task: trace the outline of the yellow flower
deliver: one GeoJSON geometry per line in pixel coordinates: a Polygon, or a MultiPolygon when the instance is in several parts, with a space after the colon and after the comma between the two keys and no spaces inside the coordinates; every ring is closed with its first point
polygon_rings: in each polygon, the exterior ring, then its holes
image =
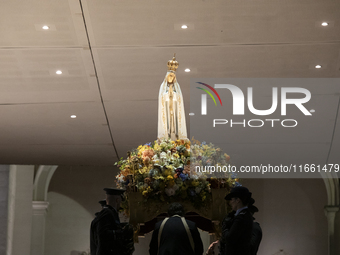
{"type": "Polygon", "coordinates": [[[157,142],[154,146],[154,150],[156,151],[160,151],[161,149],[161,148],[157,142]]]}
{"type": "Polygon", "coordinates": [[[154,190],[150,188],[152,187],[148,186],[147,189],[142,192],[142,195],[145,196],[149,193],[153,191],[154,190]]]}
{"type": "Polygon", "coordinates": [[[162,174],[164,177],[168,177],[166,176],[171,175],[171,170],[167,169],[163,171],[162,174]]]}
{"type": "Polygon", "coordinates": [[[142,152],[149,149],[149,147],[145,145],[142,146],[141,144],[138,148],[139,152],[138,154],[140,157],[141,153],[144,153],[142,152]]]}
{"type": "Polygon", "coordinates": [[[140,174],[143,174],[149,172],[148,167],[144,167],[141,169],[139,169],[140,174]]]}
{"type": "Polygon", "coordinates": [[[202,199],[203,202],[206,198],[206,196],[203,196],[202,199]]]}
{"type": "Polygon", "coordinates": [[[196,187],[197,186],[199,185],[199,182],[195,180],[195,181],[192,182],[192,186],[196,187]]]}
{"type": "Polygon", "coordinates": [[[167,177],[168,180],[173,180],[173,176],[169,175],[167,177]]]}

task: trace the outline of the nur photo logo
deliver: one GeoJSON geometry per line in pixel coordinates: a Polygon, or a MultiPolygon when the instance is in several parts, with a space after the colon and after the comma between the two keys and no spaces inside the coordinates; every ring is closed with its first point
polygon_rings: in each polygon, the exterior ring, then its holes
{"type": "MultiPolygon", "coordinates": [[[[304,105],[311,100],[311,92],[307,89],[299,87],[271,87],[271,104],[270,108],[264,109],[255,109],[254,102],[253,87],[247,87],[247,91],[246,96],[238,86],[230,84],[214,84],[214,87],[208,84],[200,82],[195,82],[203,86],[206,88],[199,87],[195,87],[205,92],[204,94],[201,94],[201,115],[207,115],[208,111],[207,94],[211,97],[216,107],[217,105],[214,95],[209,91],[212,91],[219,100],[221,107],[223,106],[220,94],[223,95],[226,91],[228,97],[232,96],[232,112],[234,116],[240,116],[245,115],[245,102],[247,102],[247,106],[250,113],[259,116],[268,116],[276,112],[277,109],[280,108],[280,116],[287,116],[287,105],[293,105],[301,111],[303,115],[308,116],[312,115],[306,108],[304,105]],[[296,98],[289,98],[290,94],[294,94],[296,98]],[[220,89],[218,93],[215,89],[220,89]]],[[[273,128],[276,122],[280,122],[282,127],[295,127],[299,123],[294,119],[283,119],[285,120],[277,119],[254,119],[238,121],[229,120],[220,118],[222,119],[213,119],[213,127],[230,123],[231,127],[238,125],[253,127],[260,127],[264,126],[266,122],[270,123],[273,128]]]]}

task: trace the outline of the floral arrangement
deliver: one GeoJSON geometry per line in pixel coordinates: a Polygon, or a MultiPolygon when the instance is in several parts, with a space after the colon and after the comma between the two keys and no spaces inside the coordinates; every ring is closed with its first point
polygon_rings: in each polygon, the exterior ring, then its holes
{"type": "MultiPolygon", "coordinates": [[[[136,149],[128,153],[128,157],[114,164],[119,167],[120,171],[116,178],[117,187],[126,189],[129,192],[140,192],[143,196],[145,202],[151,199],[155,201],[170,202],[188,200],[197,208],[204,206],[211,201],[211,189],[224,188],[228,188],[239,185],[238,180],[235,175],[230,175],[226,173],[213,173],[201,171],[196,171],[197,169],[212,166],[225,166],[229,165],[230,157],[212,144],[201,143],[193,138],[191,143],[189,139],[173,141],[169,139],[157,140],[152,143],[141,145],[136,149]]],[[[122,206],[126,208],[127,204],[122,206]]]]}

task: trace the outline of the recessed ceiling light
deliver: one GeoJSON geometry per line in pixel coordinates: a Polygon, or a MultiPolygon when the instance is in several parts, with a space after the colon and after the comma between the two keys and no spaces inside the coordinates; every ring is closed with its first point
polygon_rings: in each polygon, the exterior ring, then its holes
{"type": "Polygon", "coordinates": [[[194,116],[196,114],[194,113],[189,113],[190,116],[194,116]]]}
{"type": "Polygon", "coordinates": [[[313,109],[311,109],[310,112],[313,113],[316,111],[313,109]]]}
{"type": "Polygon", "coordinates": [[[181,28],[183,29],[187,29],[189,27],[186,25],[182,25],[181,28]]]}
{"type": "Polygon", "coordinates": [[[44,30],[48,30],[49,28],[49,26],[45,25],[42,27],[44,30]]]}
{"type": "Polygon", "coordinates": [[[61,70],[57,70],[56,73],[57,74],[59,75],[63,73],[62,72],[61,70]]]}
{"type": "Polygon", "coordinates": [[[330,24],[326,22],[324,22],[320,25],[324,26],[328,26],[330,24]]]}
{"type": "Polygon", "coordinates": [[[76,115],[72,115],[69,117],[73,118],[76,118],[76,115]]]}
{"type": "Polygon", "coordinates": [[[192,71],[188,68],[184,70],[186,71],[184,72],[188,72],[192,71]]]}
{"type": "Polygon", "coordinates": [[[315,68],[319,69],[323,67],[321,65],[317,65],[316,64],[315,68]]]}

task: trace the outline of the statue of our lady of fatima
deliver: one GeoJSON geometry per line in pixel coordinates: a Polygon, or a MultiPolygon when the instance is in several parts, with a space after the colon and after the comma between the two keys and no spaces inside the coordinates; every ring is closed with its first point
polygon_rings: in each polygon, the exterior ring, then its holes
{"type": "Polygon", "coordinates": [[[158,102],[158,139],[169,138],[172,140],[183,139],[187,139],[187,135],[185,115],[183,99],[182,93],[179,85],[176,78],[176,70],[179,65],[174,55],[173,60],[169,60],[167,64],[168,70],[164,80],[160,88],[158,102]]]}

